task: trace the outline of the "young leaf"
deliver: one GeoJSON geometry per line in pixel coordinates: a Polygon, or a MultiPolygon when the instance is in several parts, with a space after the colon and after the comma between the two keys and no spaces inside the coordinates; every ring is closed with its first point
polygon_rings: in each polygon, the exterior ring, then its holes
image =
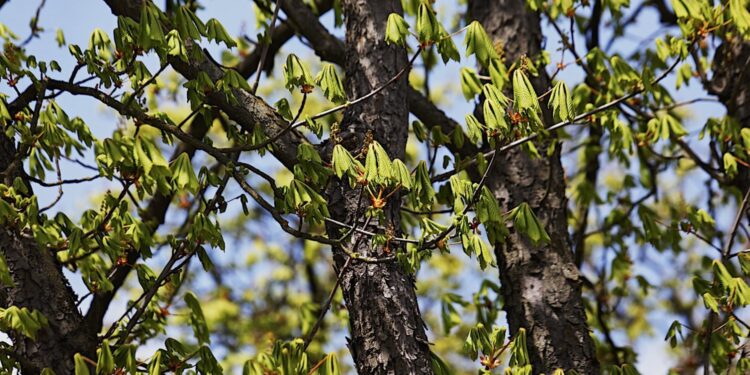
{"type": "Polygon", "coordinates": [[[483,112],[486,124],[489,129],[497,132],[501,135],[504,135],[509,129],[509,128],[505,119],[506,112],[497,101],[489,100],[485,100],[483,104],[483,112]]]}
{"type": "Polygon", "coordinates": [[[549,243],[550,238],[544,228],[527,203],[522,203],[511,212],[511,216],[514,221],[514,226],[517,231],[524,234],[535,244],[545,243],[549,243]]]}
{"type": "Polygon", "coordinates": [[[553,111],[553,115],[556,121],[571,121],[575,116],[574,108],[570,93],[566,84],[561,80],[554,86],[549,99],[548,105],[553,111]]]}
{"type": "Polygon", "coordinates": [[[387,22],[386,31],[386,35],[385,39],[388,44],[392,43],[398,45],[405,46],[406,37],[408,34],[409,25],[403,18],[401,15],[395,13],[391,13],[388,18],[387,22]]]}
{"type": "Polygon", "coordinates": [[[746,41],[750,39],[750,13],[747,7],[748,5],[746,1],[740,0],[729,0],[729,11],[731,16],[734,21],[734,25],[744,37],[746,41]]]}
{"type": "Polygon", "coordinates": [[[392,164],[393,171],[392,172],[396,182],[401,185],[402,188],[406,190],[410,190],[413,185],[412,182],[412,178],[410,172],[404,163],[400,159],[395,159],[392,164]]]}
{"type": "Polygon", "coordinates": [[[286,62],[283,68],[283,72],[285,79],[285,85],[288,90],[292,91],[295,87],[299,87],[305,90],[313,86],[314,82],[306,65],[294,54],[290,54],[287,58],[286,62]]]}
{"type": "Polygon", "coordinates": [[[321,87],[325,96],[332,102],[338,104],[344,103],[347,99],[345,91],[342,82],[339,77],[334,66],[328,63],[325,63],[322,70],[315,79],[315,83],[321,87]]]}
{"type": "Polygon", "coordinates": [[[152,358],[149,364],[148,373],[150,375],[159,375],[162,373],[161,370],[161,363],[162,351],[158,350],[152,358]]]}
{"type": "Polygon", "coordinates": [[[474,54],[481,65],[486,68],[490,66],[490,61],[494,59],[500,59],[491,40],[482,26],[478,21],[474,21],[467,27],[464,43],[466,47],[466,57],[470,56],[474,54]]]}
{"type": "Polygon", "coordinates": [[[439,40],[441,36],[441,28],[429,3],[423,0],[420,4],[417,15],[417,25],[416,29],[419,42],[423,45],[428,45],[439,40]]]}
{"type": "Polygon", "coordinates": [[[469,139],[472,143],[476,145],[482,140],[483,132],[483,126],[475,116],[471,114],[465,116],[467,128],[467,135],[469,139]]]}
{"type": "Polygon", "coordinates": [[[74,356],[74,367],[75,375],[90,375],[89,366],[85,359],[84,358],[80,353],[76,353],[74,356]]]}
{"type": "Polygon", "coordinates": [[[188,62],[187,51],[181,39],[177,30],[172,30],[166,35],[167,47],[167,52],[169,56],[177,56],[182,60],[188,62]]]}
{"type": "Polygon", "coordinates": [[[210,342],[208,327],[199,301],[195,295],[191,292],[186,293],[184,298],[186,303],[190,310],[190,320],[195,336],[200,344],[206,344],[210,342]]]}
{"type": "Polygon", "coordinates": [[[115,366],[114,359],[107,340],[104,340],[101,345],[101,347],[97,351],[97,357],[96,374],[109,374],[113,372],[115,366]]]}
{"type": "Polygon", "coordinates": [[[194,194],[198,193],[199,183],[194,171],[191,161],[187,153],[182,153],[171,163],[172,181],[178,190],[186,190],[194,194]]]}
{"type": "Polygon", "coordinates": [[[378,142],[375,141],[370,144],[366,158],[365,171],[365,179],[369,182],[373,182],[381,184],[387,184],[389,180],[391,180],[393,176],[392,171],[392,163],[386,151],[378,142]]]}
{"type": "Polygon", "coordinates": [[[521,69],[514,70],[513,79],[514,106],[517,112],[537,111],[539,109],[539,105],[537,97],[532,85],[525,73],[521,69]]]}
{"type": "Polygon", "coordinates": [[[461,77],[461,86],[464,97],[468,100],[472,100],[476,95],[482,91],[481,83],[478,76],[474,70],[466,67],[462,67],[460,71],[461,77]]]}
{"type": "MultiPolygon", "coordinates": [[[[460,62],[460,55],[455,44],[452,39],[447,33],[443,31],[439,40],[437,43],[437,48],[440,55],[444,63],[446,63],[450,60],[460,62]]],[[[442,25],[441,28],[442,31],[442,25]]]]}
{"type": "Polygon", "coordinates": [[[227,32],[218,20],[212,18],[206,22],[206,35],[208,39],[217,42],[223,42],[229,49],[237,46],[236,42],[234,40],[227,32]]]}

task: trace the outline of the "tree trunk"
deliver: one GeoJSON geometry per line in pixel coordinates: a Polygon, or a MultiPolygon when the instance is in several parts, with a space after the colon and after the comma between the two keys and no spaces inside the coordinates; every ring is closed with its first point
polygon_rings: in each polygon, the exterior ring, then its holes
{"type": "MultiPolygon", "coordinates": [[[[574,263],[567,230],[565,185],[559,144],[552,156],[533,159],[519,147],[499,156],[487,185],[494,193],[503,209],[508,210],[526,201],[544,224],[551,239],[549,244],[536,246],[512,229],[510,236],[501,243],[494,244],[498,263],[503,296],[511,334],[515,334],[521,327],[527,330],[527,344],[534,373],[550,373],[556,369],[575,370],[582,374],[599,374],[599,368],[592,339],[587,324],[581,293],[580,273],[574,263]]],[[[473,0],[469,6],[470,16],[481,22],[496,45],[500,42],[506,62],[511,63],[524,55],[534,58],[539,54],[542,37],[538,16],[527,9],[525,0],[473,0]]],[[[543,70],[532,81],[538,94],[549,88],[549,79],[543,70]]],[[[550,114],[542,102],[545,123],[548,127],[552,123],[550,114]]],[[[541,153],[545,152],[550,141],[535,144],[541,153]]]]}
{"type": "MultiPolygon", "coordinates": [[[[430,352],[414,289],[414,279],[394,261],[371,263],[348,258],[341,248],[334,248],[334,256],[337,272],[343,271],[341,283],[344,298],[350,317],[350,347],[359,374],[432,374],[430,352]]],[[[362,0],[348,0],[343,2],[346,21],[346,77],[349,98],[360,97],[382,85],[407,65],[406,50],[383,42],[388,14],[402,12],[400,1],[371,2],[362,0]]],[[[345,112],[341,127],[341,143],[355,154],[361,150],[368,133],[387,150],[391,158],[403,158],[408,133],[407,80],[405,76],[369,100],[350,108],[345,112]]],[[[359,188],[351,189],[348,183],[336,180],[331,183],[327,190],[330,214],[334,219],[361,226],[365,224],[365,209],[370,205],[368,194],[359,188]]],[[[369,223],[368,229],[374,231],[386,226],[394,229],[397,236],[400,229],[398,205],[399,198],[395,195],[384,209],[386,222],[377,223],[377,218],[369,223]]],[[[384,247],[373,247],[369,239],[355,234],[347,242],[353,251],[374,258],[388,255],[384,247]]],[[[339,238],[343,228],[329,224],[328,231],[332,238],[339,238]]],[[[398,244],[392,244],[390,252],[395,252],[398,244]]]]}
{"type": "MultiPolygon", "coordinates": [[[[36,341],[12,330],[9,335],[13,343],[13,355],[21,366],[23,374],[39,374],[43,368],[50,368],[57,374],[69,374],[74,372],[73,357],[77,352],[89,357],[94,357],[96,346],[96,335],[88,332],[82,324],[83,318],[76,305],[76,295],[70,287],[53,253],[40,248],[27,229],[15,227],[11,221],[0,226],[0,253],[6,261],[13,282],[13,286],[0,286],[0,306],[5,307],[13,306],[39,311],[48,321],[48,325],[38,331],[36,341]]],[[[0,173],[6,174],[0,181],[5,184],[12,184],[13,179],[22,175],[20,167],[22,163],[13,163],[17,158],[17,152],[12,140],[0,134],[0,173]]]]}

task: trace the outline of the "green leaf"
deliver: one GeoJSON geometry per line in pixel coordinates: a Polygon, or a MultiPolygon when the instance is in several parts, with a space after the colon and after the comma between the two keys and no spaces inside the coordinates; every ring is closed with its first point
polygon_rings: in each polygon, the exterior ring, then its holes
{"type": "Polygon", "coordinates": [[[373,182],[385,185],[393,178],[391,160],[385,150],[378,142],[374,141],[370,144],[366,158],[365,171],[365,179],[369,182],[373,182]]]}
{"type": "Polygon", "coordinates": [[[451,60],[458,62],[460,62],[460,54],[453,40],[447,33],[443,32],[437,44],[437,49],[444,63],[446,63],[451,60]]]}
{"type": "Polygon", "coordinates": [[[182,38],[188,38],[194,40],[199,40],[204,33],[205,35],[206,26],[192,11],[188,6],[184,5],[179,7],[175,13],[175,21],[174,23],[182,38]]]}
{"type": "Polygon", "coordinates": [[[406,37],[408,34],[409,25],[403,18],[401,15],[395,13],[391,13],[388,18],[387,22],[386,31],[386,35],[385,39],[388,44],[392,43],[398,45],[404,46],[406,41],[406,37]]]}
{"type": "Polygon", "coordinates": [[[185,294],[184,299],[191,312],[190,315],[190,320],[195,336],[200,344],[206,344],[210,343],[210,339],[207,324],[199,301],[195,295],[191,292],[185,294]]]}
{"type": "Polygon", "coordinates": [[[406,190],[410,190],[413,185],[412,182],[411,173],[403,162],[399,159],[395,159],[392,164],[393,169],[392,173],[396,182],[396,183],[400,184],[402,188],[406,190]]]}
{"type": "Polygon", "coordinates": [[[160,12],[152,3],[146,3],[146,5],[142,7],[139,28],[139,44],[145,51],[161,44],[164,39],[164,34],[160,20],[160,12]]]}
{"type": "Polygon", "coordinates": [[[416,30],[418,39],[421,45],[428,45],[439,40],[441,36],[441,28],[429,3],[423,0],[420,4],[417,15],[417,23],[416,30]]]}
{"type": "Polygon", "coordinates": [[[525,73],[521,69],[514,70],[513,79],[514,106],[517,112],[522,113],[534,111],[535,112],[539,109],[539,105],[537,97],[532,85],[525,73]]]}
{"type": "Polygon", "coordinates": [[[218,89],[228,89],[232,88],[239,89],[243,89],[249,92],[251,89],[247,81],[240,73],[233,69],[226,69],[222,77],[217,84],[218,89]]]}
{"type": "Polygon", "coordinates": [[[488,68],[491,60],[496,59],[500,60],[498,55],[491,40],[482,26],[478,21],[474,21],[467,27],[464,43],[466,47],[466,56],[476,55],[477,60],[483,67],[488,68]]]}
{"type": "Polygon", "coordinates": [[[490,135],[497,135],[491,133],[499,133],[501,135],[507,134],[509,127],[505,119],[506,114],[504,109],[497,101],[489,100],[485,100],[483,104],[483,113],[485,120],[488,129],[492,130],[490,135]]]}
{"type": "Polygon", "coordinates": [[[572,121],[575,117],[575,112],[570,93],[567,86],[564,81],[560,80],[554,87],[551,93],[548,104],[553,111],[553,115],[556,121],[572,121]]]}
{"type": "Polygon", "coordinates": [[[236,42],[234,40],[227,32],[218,20],[212,18],[206,22],[206,35],[208,39],[217,42],[223,42],[229,49],[237,46],[236,42]]]}
{"type": "Polygon", "coordinates": [[[294,116],[292,115],[290,106],[288,100],[285,98],[281,98],[283,99],[278,100],[274,105],[280,115],[287,120],[292,120],[294,116]]]}
{"type": "Polygon", "coordinates": [[[729,0],[729,9],[730,15],[734,21],[734,25],[743,36],[746,40],[750,39],[750,13],[748,10],[748,5],[746,0],[729,0]]]}
{"type": "Polygon", "coordinates": [[[152,358],[150,362],[149,363],[148,374],[151,375],[160,375],[161,373],[161,363],[162,351],[158,350],[152,358]]]}
{"type": "Polygon", "coordinates": [[[182,61],[188,61],[187,51],[181,39],[177,30],[172,30],[166,35],[167,47],[167,54],[170,56],[175,56],[179,57],[182,61]]]}
{"type": "Polygon", "coordinates": [[[728,152],[723,155],[723,163],[724,169],[727,175],[731,178],[737,175],[738,171],[738,166],[737,159],[730,153],[728,152]]]}
{"type": "Polygon", "coordinates": [[[432,185],[426,162],[423,160],[418,163],[417,168],[416,168],[413,193],[418,204],[418,206],[425,207],[431,207],[435,196],[435,192],[432,185]]]}
{"type": "Polygon", "coordinates": [[[324,359],[324,362],[317,372],[318,374],[323,375],[340,375],[341,371],[336,354],[334,353],[328,353],[324,359]]]}
{"type": "Polygon", "coordinates": [[[186,190],[195,195],[199,189],[199,182],[195,174],[189,155],[186,153],[182,153],[171,163],[172,181],[178,190],[186,190]]]}
{"type": "Polygon", "coordinates": [[[7,331],[12,330],[18,332],[31,339],[35,340],[40,329],[48,325],[47,319],[38,311],[34,310],[30,310],[26,307],[20,308],[16,306],[11,306],[6,309],[0,308],[0,331],[7,331]]]}
{"type": "Polygon", "coordinates": [[[675,348],[677,344],[677,334],[682,335],[682,325],[679,321],[675,320],[670,326],[665,337],[665,341],[669,340],[671,348],[675,348]]]}
{"type": "Polygon", "coordinates": [[[338,144],[334,146],[332,157],[332,166],[335,173],[337,177],[342,178],[345,174],[349,174],[351,176],[355,176],[359,171],[353,169],[356,165],[357,161],[353,157],[342,145],[338,144]]]}
{"type": "Polygon", "coordinates": [[[334,103],[339,104],[346,102],[347,98],[342,82],[339,77],[334,66],[328,63],[325,63],[322,70],[315,79],[315,83],[320,86],[327,99],[334,103]]]}
{"type": "Polygon", "coordinates": [[[703,294],[704,307],[711,309],[713,312],[718,313],[719,311],[719,306],[717,300],[709,293],[707,292],[703,294]]]}
{"type": "Polygon", "coordinates": [[[101,345],[101,346],[97,351],[97,359],[96,374],[108,374],[112,373],[115,367],[114,358],[110,349],[108,341],[104,340],[101,345]]]}
{"type": "Polygon", "coordinates": [[[491,80],[494,86],[499,90],[503,90],[509,82],[509,79],[506,67],[499,58],[491,59],[489,63],[489,68],[488,68],[491,80]]]}
{"type": "Polygon", "coordinates": [[[534,244],[549,243],[550,238],[543,226],[533,212],[528,204],[524,202],[514,209],[512,211],[510,215],[514,222],[514,226],[517,231],[526,235],[534,244]]]}
{"type": "Polygon", "coordinates": [[[75,375],[90,375],[89,366],[82,355],[80,353],[76,353],[74,356],[75,375]]]}
{"type": "Polygon", "coordinates": [[[438,355],[431,351],[430,350],[431,362],[431,366],[433,371],[435,375],[451,375],[455,373],[438,355]]]}
{"type": "Polygon", "coordinates": [[[511,367],[516,367],[525,366],[531,363],[530,362],[526,344],[526,330],[520,327],[513,342],[512,356],[509,363],[511,367]]]}
{"type": "Polygon", "coordinates": [[[483,126],[475,116],[471,114],[465,116],[467,128],[467,135],[469,139],[473,144],[478,145],[481,140],[483,135],[483,126]]]}
{"type": "Polygon", "coordinates": [[[461,79],[461,86],[463,94],[466,100],[470,100],[474,99],[476,95],[482,92],[482,86],[479,77],[473,69],[465,67],[462,67],[460,71],[461,79]]]}
{"type": "Polygon", "coordinates": [[[283,70],[286,88],[291,91],[296,87],[306,90],[310,87],[314,86],[314,81],[306,65],[294,54],[290,54],[287,58],[283,70]]]}

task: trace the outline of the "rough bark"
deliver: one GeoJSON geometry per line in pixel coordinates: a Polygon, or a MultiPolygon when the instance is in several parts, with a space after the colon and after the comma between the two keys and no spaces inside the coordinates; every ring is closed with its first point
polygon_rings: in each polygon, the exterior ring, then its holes
{"type": "MultiPolygon", "coordinates": [[[[521,327],[527,330],[527,344],[534,373],[550,373],[556,369],[575,370],[583,374],[598,374],[599,369],[594,346],[587,324],[581,293],[580,273],[574,263],[567,230],[565,184],[558,146],[556,151],[552,156],[533,159],[519,147],[499,156],[487,184],[494,193],[503,209],[508,210],[526,201],[543,223],[551,239],[549,244],[536,246],[512,229],[509,237],[495,247],[510,333],[515,334],[521,327]]],[[[481,22],[494,42],[502,44],[504,57],[509,64],[524,55],[534,58],[539,53],[542,36],[538,16],[527,9],[524,0],[475,0],[470,2],[469,15],[481,22]]],[[[549,79],[543,71],[533,81],[537,92],[544,92],[549,86],[549,79]]],[[[537,148],[543,152],[550,142],[537,143],[537,148]]],[[[547,125],[552,123],[548,112],[543,117],[547,125]]]]}
{"type": "MultiPolygon", "coordinates": [[[[347,255],[337,247],[333,252],[337,270],[344,269],[341,285],[350,320],[350,348],[359,374],[432,374],[430,352],[414,289],[414,279],[395,262],[373,263],[351,260],[346,269],[347,255]]],[[[385,83],[407,65],[406,50],[384,43],[384,31],[388,15],[393,12],[402,13],[400,1],[373,2],[349,0],[343,3],[346,20],[346,67],[348,95],[353,98],[362,96],[385,83]]],[[[403,158],[408,131],[408,109],[406,104],[408,84],[405,76],[375,97],[349,109],[344,114],[341,129],[342,144],[355,153],[359,151],[368,133],[383,146],[392,158],[403,158]]],[[[371,204],[361,189],[351,189],[347,182],[333,181],[327,190],[329,209],[332,217],[340,221],[364,225],[365,208],[371,204]]],[[[349,242],[353,250],[370,257],[381,257],[387,255],[384,247],[372,247],[368,239],[355,235],[349,242]]],[[[375,219],[368,228],[377,231],[379,227],[389,226],[398,234],[400,226],[398,206],[389,203],[384,209],[386,221],[378,223],[375,219]]],[[[330,225],[328,229],[330,237],[340,237],[341,227],[330,225]]],[[[391,252],[397,251],[396,245],[391,245],[391,252]]],[[[391,202],[399,202],[398,197],[392,197],[391,202]]]]}
{"type": "MultiPolygon", "coordinates": [[[[27,229],[14,227],[13,223],[6,223],[0,226],[0,253],[6,262],[14,285],[8,286],[0,286],[0,306],[6,307],[13,306],[38,311],[47,318],[49,324],[38,331],[36,341],[12,330],[9,335],[13,343],[12,349],[15,357],[19,358],[23,374],[39,374],[43,368],[50,368],[58,374],[68,374],[73,372],[73,357],[77,352],[93,358],[96,347],[96,335],[91,335],[82,324],[83,318],[76,305],[76,295],[70,287],[53,253],[40,248],[27,229]]],[[[6,173],[12,178],[23,176],[19,167],[8,168],[16,160],[17,152],[12,140],[0,134],[0,173],[6,173]]]]}

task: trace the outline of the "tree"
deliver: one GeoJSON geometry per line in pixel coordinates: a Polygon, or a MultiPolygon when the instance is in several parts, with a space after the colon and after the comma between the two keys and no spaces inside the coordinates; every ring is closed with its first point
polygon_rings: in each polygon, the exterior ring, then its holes
{"type": "MultiPolygon", "coordinates": [[[[254,0],[257,37],[231,34],[219,19],[204,17],[211,3],[189,0],[103,0],[114,27],[91,29],[87,46],[66,42],[66,29],[45,30],[45,0],[33,9],[28,39],[2,24],[0,119],[0,330],[9,338],[0,344],[0,367],[25,374],[217,373],[434,374],[461,373],[634,374],[643,363],[636,342],[653,333],[664,337],[678,357],[672,373],[748,373],[746,306],[750,303],[747,208],[750,197],[750,14],[746,0],[649,2],[471,0],[466,5],[428,1],[254,0]],[[104,132],[83,118],[86,109],[67,99],[105,106],[118,125],[104,132]],[[82,211],[67,204],[69,190],[84,187],[94,200],[82,211]],[[40,57],[38,47],[46,40],[61,47],[54,59],[40,57]],[[688,112],[705,110],[706,101],[727,113],[713,117],[688,112]],[[628,46],[634,32],[641,48],[628,46]],[[641,23],[658,17],[647,32],[641,23]]],[[[0,1],[0,16],[16,2],[0,1]]]]}

